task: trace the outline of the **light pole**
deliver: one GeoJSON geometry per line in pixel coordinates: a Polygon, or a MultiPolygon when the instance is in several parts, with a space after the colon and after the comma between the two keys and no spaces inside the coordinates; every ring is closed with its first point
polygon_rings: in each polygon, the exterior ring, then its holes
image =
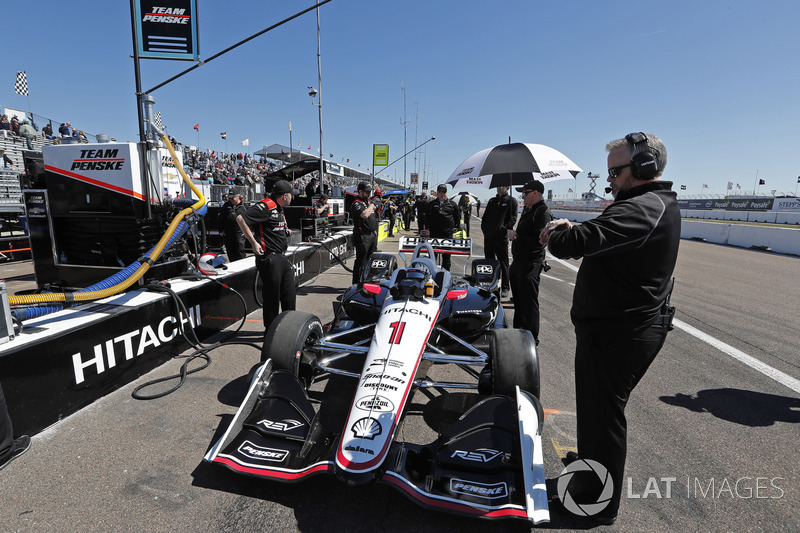
{"type": "Polygon", "coordinates": [[[320,141],[319,148],[320,168],[319,172],[320,190],[321,194],[325,192],[324,182],[323,139],[322,116],[322,104],[321,91],[322,87],[321,80],[321,63],[320,40],[320,25],[319,0],[317,0],[317,6],[316,10],[317,20],[317,52],[318,74],[318,86],[320,93],[309,86],[309,94],[312,99],[312,105],[317,105],[319,117],[319,127],[320,141]],[[319,94],[318,104],[314,104],[314,96],[319,94]]]}

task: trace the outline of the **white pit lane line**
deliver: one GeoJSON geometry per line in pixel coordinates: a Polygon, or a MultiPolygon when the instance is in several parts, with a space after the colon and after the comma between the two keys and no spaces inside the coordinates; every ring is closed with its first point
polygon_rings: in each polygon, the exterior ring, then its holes
{"type": "MultiPolygon", "coordinates": [[[[678,319],[673,319],[673,326],[685,332],[710,345],[733,358],[779,383],[800,394],[800,380],[794,378],[729,345],[714,337],[678,319]]],[[[548,261],[553,261],[563,265],[577,273],[578,267],[566,261],[554,257],[548,253],[547,257],[548,261]]]]}

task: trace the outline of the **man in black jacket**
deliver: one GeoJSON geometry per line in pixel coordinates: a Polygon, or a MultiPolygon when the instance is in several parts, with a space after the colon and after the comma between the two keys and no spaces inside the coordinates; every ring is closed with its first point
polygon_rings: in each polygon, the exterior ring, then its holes
{"type": "Polygon", "coordinates": [[[516,199],[507,194],[510,187],[498,187],[496,196],[490,199],[487,203],[481,223],[481,228],[484,235],[484,254],[487,259],[497,259],[501,265],[501,296],[504,298],[508,297],[510,282],[508,244],[508,230],[513,230],[517,219],[517,211],[518,205],[516,199]]]}
{"type": "Polygon", "coordinates": [[[510,282],[514,300],[514,328],[526,329],[531,332],[538,346],[540,317],[538,300],[540,277],[545,260],[545,248],[539,241],[539,235],[548,223],[553,220],[553,216],[543,199],[544,185],[540,181],[532,180],[517,190],[523,194],[523,211],[515,230],[509,231],[509,237],[512,242],[513,262],[510,266],[510,282]]]}
{"type": "Polygon", "coordinates": [[[235,261],[245,257],[245,238],[237,221],[237,217],[244,212],[245,208],[243,204],[243,195],[237,193],[232,196],[231,200],[223,205],[220,215],[220,228],[229,261],[235,261]]]}
{"type": "Polygon", "coordinates": [[[370,202],[371,186],[365,182],[360,182],[357,187],[357,198],[351,206],[351,215],[354,224],[353,239],[356,256],[353,268],[352,283],[356,284],[362,281],[364,266],[371,256],[377,249],[378,220],[376,214],[376,204],[379,200],[370,202]]]}
{"type": "MultiPolygon", "coordinates": [[[[613,481],[613,492],[609,505],[593,517],[596,522],[610,525],[616,518],[620,502],[627,445],[627,425],[624,411],[630,394],[663,346],[675,310],[669,307],[671,280],[678,253],[681,221],[675,193],[670,182],[660,180],[667,158],[666,150],[660,139],[651,134],[634,133],[608,144],[608,178],[615,200],[601,215],[580,225],[573,225],[565,219],[555,220],[546,226],[540,237],[542,243],[548,242],[551,254],[563,258],[583,258],[576,280],[571,315],[576,334],[575,374],[578,454],[567,459],[596,461],[608,469],[613,481]]],[[[588,483],[576,474],[578,499],[573,491],[569,493],[578,503],[597,502],[597,490],[587,489],[588,483]]]]}
{"type": "MultiPolygon", "coordinates": [[[[430,236],[433,238],[452,238],[454,233],[459,227],[461,223],[461,214],[457,204],[448,198],[446,185],[442,184],[437,187],[436,198],[429,203],[428,210],[428,223],[430,230],[430,236]]],[[[442,259],[441,264],[444,269],[449,270],[451,265],[451,258],[450,254],[442,254],[442,259]]]]}

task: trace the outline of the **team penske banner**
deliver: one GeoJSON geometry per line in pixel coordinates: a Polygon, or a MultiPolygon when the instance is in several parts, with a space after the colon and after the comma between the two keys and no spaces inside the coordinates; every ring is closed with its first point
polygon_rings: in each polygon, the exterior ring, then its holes
{"type": "Polygon", "coordinates": [[[197,11],[197,0],[135,0],[136,32],[139,57],[157,59],[198,60],[199,54],[197,11]]]}

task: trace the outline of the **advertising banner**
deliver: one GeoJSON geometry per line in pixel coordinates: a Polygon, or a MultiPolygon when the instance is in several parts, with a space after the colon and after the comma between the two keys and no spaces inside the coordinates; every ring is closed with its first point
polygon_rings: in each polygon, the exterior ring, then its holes
{"type": "Polygon", "coordinates": [[[186,60],[194,61],[198,59],[199,53],[197,11],[197,0],[135,0],[136,31],[138,52],[141,58],[186,60]]]}
{"type": "Polygon", "coordinates": [[[373,166],[387,166],[389,162],[389,144],[373,144],[373,166]]]}

